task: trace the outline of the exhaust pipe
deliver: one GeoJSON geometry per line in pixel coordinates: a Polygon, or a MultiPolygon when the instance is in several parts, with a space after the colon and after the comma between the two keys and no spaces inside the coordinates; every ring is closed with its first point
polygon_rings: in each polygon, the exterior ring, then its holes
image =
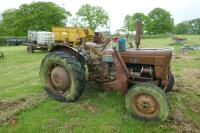
{"type": "Polygon", "coordinates": [[[142,25],[141,21],[137,21],[136,24],[136,30],[135,43],[137,49],[139,49],[140,42],[141,36],[141,31],[142,25]]]}

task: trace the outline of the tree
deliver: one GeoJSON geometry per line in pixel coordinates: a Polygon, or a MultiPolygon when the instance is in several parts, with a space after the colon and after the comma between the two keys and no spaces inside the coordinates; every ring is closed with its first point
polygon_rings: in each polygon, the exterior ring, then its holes
{"type": "Polygon", "coordinates": [[[174,24],[174,22],[173,18],[172,18],[170,13],[164,9],[160,8],[156,8],[154,9],[148,14],[147,25],[147,29],[148,33],[159,34],[167,33],[168,32],[172,32],[174,24]]]}
{"type": "Polygon", "coordinates": [[[106,26],[109,19],[109,17],[107,13],[106,13],[102,7],[96,6],[92,6],[89,4],[84,4],[86,5],[82,5],[76,14],[81,17],[81,21],[86,25],[84,26],[90,27],[94,32],[97,28],[101,27],[106,26]]]}
{"type": "Polygon", "coordinates": [[[190,26],[189,22],[184,22],[177,24],[174,29],[174,32],[177,34],[189,34],[191,30],[191,24],[190,26]]]}
{"type": "Polygon", "coordinates": [[[194,19],[189,21],[184,21],[176,25],[174,31],[176,34],[200,34],[200,18],[196,18],[198,19],[194,19]]]}
{"type": "Polygon", "coordinates": [[[136,21],[141,21],[144,25],[146,22],[147,16],[143,13],[138,12],[138,13],[133,14],[132,18],[133,16],[133,21],[138,22],[136,21]]]}
{"type": "Polygon", "coordinates": [[[5,10],[2,14],[2,19],[0,25],[0,33],[1,37],[3,35],[7,35],[14,36],[14,31],[16,27],[15,22],[14,20],[18,19],[16,17],[16,13],[17,9],[7,9],[9,10],[5,10]]]}
{"type": "Polygon", "coordinates": [[[123,30],[128,34],[130,33],[128,32],[133,32],[135,28],[134,27],[135,24],[134,23],[133,19],[131,15],[126,15],[124,19],[124,25],[123,30]]]}
{"type": "Polygon", "coordinates": [[[27,32],[27,30],[47,30],[49,31],[53,25],[60,26],[64,26],[70,13],[68,12],[63,8],[62,8],[51,2],[34,2],[30,4],[24,4],[19,7],[19,9],[12,10],[8,10],[4,12],[2,16],[3,18],[2,22],[0,26],[0,28],[1,30],[3,26],[6,32],[2,33],[5,35],[25,36],[27,32]]]}
{"type": "Polygon", "coordinates": [[[73,27],[84,27],[85,24],[81,22],[80,17],[76,16],[73,16],[69,17],[69,19],[67,25],[73,27]]]}
{"type": "Polygon", "coordinates": [[[2,21],[2,14],[0,12],[0,24],[2,21]]]}
{"type": "Polygon", "coordinates": [[[143,13],[135,13],[134,15],[133,13],[132,19],[133,17],[134,27],[135,29],[136,27],[136,23],[137,21],[141,21],[143,26],[142,27],[142,34],[143,32],[146,28],[147,16],[143,13]]]}
{"type": "Polygon", "coordinates": [[[136,22],[139,21],[141,21],[143,25],[143,31],[145,29],[147,17],[144,13],[136,13],[131,16],[132,15],[126,15],[124,19],[124,25],[123,30],[128,33],[131,32],[135,31],[136,26],[136,22]]]}
{"type": "Polygon", "coordinates": [[[200,34],[200,18],[198,19],[194,19],[190,22],[191,26],[191,30],[193,34],[200,34]]]}

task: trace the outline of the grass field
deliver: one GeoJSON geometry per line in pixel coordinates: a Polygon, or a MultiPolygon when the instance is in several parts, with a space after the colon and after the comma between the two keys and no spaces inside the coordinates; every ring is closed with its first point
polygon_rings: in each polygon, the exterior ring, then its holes
{"type": "MultiPolygon", "coordinates": [[[[200,51],[190,51],[185,56],[179,53],[181,46],[169,46],[176,48],[172,62],[172,70],[174,74],[176,82],[173,92],[168,93],[168,95],[170,106],[170,114],[167,120],[162,123],[147,123],[133,119],[128,115],[125,109],[125,96],[115,92],[100,90],[102,89],[88,84],[80,100],[75,103],[63,103],[57,102],[47,97],[43,89],[39,74],[39,68],[41,60],[47,53],[45,53],[38,51],[33,54],[27,54],[25,46],[15,46],[11,47],[1,46],[0,51],[3,51],[5,55],[5,59],[0,59],[0,133],[7,133],[11,132],[18,133],[48,133],[52,132],[59,133],[73,132],[78,133],[101,133],[120,132],[120,133],[147,132],[200,132],[200,51]]],[[[168,44],[172,43],[171,38],[167,38],[163,39],[146,39],[142,40],[142,47],[169,47],[168,44]]],[[[200,36],[187,36],[188,40],[192,40],[196,44],[200,44],[200,36]]]]}

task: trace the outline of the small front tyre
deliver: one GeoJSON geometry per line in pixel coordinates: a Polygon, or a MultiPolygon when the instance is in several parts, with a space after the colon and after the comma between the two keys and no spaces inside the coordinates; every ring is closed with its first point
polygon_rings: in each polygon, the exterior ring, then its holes
{"type": "Polygon", "coordinates": [[[146,121],[163,121],[167,118],[169,111],[168,102],[166,98],[166,94],[158,87],[154,85],[147,83],[139,83],[130,88],[126,95],[126,108],[133,118],[135,118],[146,121]]]}
{"type": "Polygon", "coordinates": [[[174,78],[173,74],[170,74],[169,77],[168,83],[166,88],[166,92],[169,92],[173,90],[174,82],[174,78]]]}

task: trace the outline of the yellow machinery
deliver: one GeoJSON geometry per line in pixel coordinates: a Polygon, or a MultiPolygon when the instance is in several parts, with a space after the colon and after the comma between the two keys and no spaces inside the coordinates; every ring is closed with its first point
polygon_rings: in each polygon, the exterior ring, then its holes
{"type": "Polygon", "coordinates": [[[87,28],[71,27],[59,27],[53,26],[52,28],[52,32],[56,33],[55,34],[55,41],[58,42],[63,42],[61,43],[72,45],[74,47],[78,47],[76,46],[80,45],[83,40],[88,42],[89,41],[93,41],[94,32],[91,29],[87,28]]]}

